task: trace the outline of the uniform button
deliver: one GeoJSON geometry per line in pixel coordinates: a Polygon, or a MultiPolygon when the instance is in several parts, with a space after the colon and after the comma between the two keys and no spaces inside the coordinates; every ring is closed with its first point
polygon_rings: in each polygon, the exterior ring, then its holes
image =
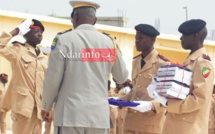
{"type": "Polygon", "coordinates": [[[140,85],[136,86],[139,87],[140,87],[140,85]]]}
{"type": "Polygon", "coordinates": [[[184,121],[186,118],[183,118],[184,121]]]}
{"type": "Polygon", "coordinates": [[[142,76],[142,74],[139,74],[139,76],[142,76]]]}
{"type": "Polygon", "coordinates": [[[135,114],[137,111],[134,111],[135,114]]]}

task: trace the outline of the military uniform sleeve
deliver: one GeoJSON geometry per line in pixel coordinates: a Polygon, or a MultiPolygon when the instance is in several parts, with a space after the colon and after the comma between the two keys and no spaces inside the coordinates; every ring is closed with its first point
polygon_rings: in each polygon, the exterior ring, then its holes
{"type": "Polygon", "coordinates": [[[49,60],[48,67],[46,72],[46,76],[45,76],[43,89],[42,98],[42,110],[49,112],[51,109],[59,91],[64,72],[64,66],[66,58],[65,57],[65,48],[62,44],[60,36],[56,35],[58,36],[53,40],[57,40],[57,42],[55,48],[51,51],[49,60]]]}
{"type": "Polygon", "coordinates": [[[177,100],[169,99],[168,101],[168,105],[167,110],[170,112],[179,114],[184,113],[189,113],[197,110],[202,108],[204,105],[204,104],[208,102],[208,99],[211,99],[212,91],[213,88],[214,72],[212,64],[207,60],[202,60],[204,61],[195,64],[193,71],[193,80],[192,78],[193,86],[193,91],[187,97],[185,100],[177,100]],[[208,76],[204,75],[203,71],[205,69],[209,71],[210,71],[208,76]]]}
{"type": "Polygon", "coordinates": [[[0,37],[0,55],[7,59],[7,60],[11,61],[15,60],[18,56],[20,51],[19,50],[19,46],[13,46],[9,47],[7,44],[10,40],[12,37],[12,35],[8,33],[5,32],[4,31],[0,37]]]}
{"type": "Polygon", "coordinates": [[[128,77],[129,72],[128,71],[125,64],[124,60],[122,58],[121,54],[117,48],[116,49],[116,61],[113,66],[112,68],[112,72],[111,70],[113,78],[115,79],[118,84],[122,84],[125,83],[128,77]]]}

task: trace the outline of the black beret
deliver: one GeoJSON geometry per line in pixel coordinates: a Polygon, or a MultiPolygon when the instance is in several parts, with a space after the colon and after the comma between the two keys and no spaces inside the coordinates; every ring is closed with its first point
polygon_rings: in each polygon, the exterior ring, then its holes
{"type": "Polygon", "coordinates": [[[178,31],[183,34],[188,35],[199,32],[201,30],[206,26],[206,22],[204,20],[198,19],[192,19],[188,21],[186,21],[179,26],[178,31]]]}
{"type": "Polygon", "coordinates": [[[135,25],[135,30],[140,32],[144,34],[146,34],[150,36],[156,36],[160,34],[153,26],[146,24],[140,24],[136,26],[135,25]]]}
{"type": "Polygon", "coordinates": [[[39,21],[35,19],[32,19],[32,25],[31,23],[30,28],[34,28],[39,27],[42,29],[43,32],[45,29],[42,23],[39,21]]]}

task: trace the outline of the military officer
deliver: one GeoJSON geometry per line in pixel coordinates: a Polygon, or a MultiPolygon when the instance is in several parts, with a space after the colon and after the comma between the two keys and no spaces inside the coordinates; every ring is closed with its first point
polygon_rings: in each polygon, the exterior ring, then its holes
{"type": "Polygon", "coordinates": [[[146,24],[140,24],[135,27],[136,31],[135,42],[137,51],[141,51],[141,54],[133,58],[132,73],[132,82],[133,88],[130,93],[126,96],[119,98],[126,99],[130,101],[137,101],[141,103],[144,107],[135,108],[136,110],[130,108],[129,107],[125,116],[123,130],[123,134],[161,134],[165,117],[165,108],[155,101],[148,96],[147,89],[148,86],[151,82],[153,77],[156,76],[158,68],[161,66],[171,63],[154,49],[154,44],[159,33],[153,26],[146,24]]]}
{"type": "Polygon", "coordinates": [[[113,41],[107,36],[96,30],[94,26],[96,22],[96,10],[100,6],[96,3],[83,0],[81,1],[73,0],[69,2],[73,6],[73,11],[71,15],[74,30],[59,34],[57,36],[53,41],[52,50],[50,54],[49,66],[44,82],[44,88],[42,96],[42,104],[43,108],[41,113],[44,120],[47,120],[48,113],[51,109],[54,102],[55,104],[54,115],[54,124],[55,134],[108,134],[110,126],[110,117],[108,99],[108,92],[107,88],[108,84],[108,77],[111,72],[114,79],[120,84],[124,83],[127,80],[128,74],[125,64],[118,49],[114,45],[113,41]]]}
{"type": "Polygon", "coordinates": [[[166,99],[158,95],[154,98],[162,104],[167,106],[168,114],[167,112],[166,120],[164,125],[163,134],[208,134],[208,129],[209,115],[213,86],[214,76],[214,72],[213,65],[210,58],[207,53],[203,45],[204,40],[207,36],[206,21],[199,19],[193,19],[184,22],[179,26],[178,31],[183,34],[180,39],[183,48],[190,51],[190,53],[186,60],[183,63],[183,65],[191,70],[193,74],[191,83],[190,88],[190,92],[188,96],[187,96],[185,100],[171,99],[166,99]]]}
{"type": "Polygon", "coordinates": [[[43,54],[37,46],[42,40],[44,29],[44,27],[41,22],[35,19],[26,19],[17,27],[9,33],[3,32],[0,38],[0,55],[4,57],[10,61],[13,73],[9,87],[9,95],[12,102],[7,104],[9,105],[7,110],[11,108],[11,117],[13,121],[12,128],[13,134],[41,134],[42,119],[40,114],[41,108],[41,96],[42,92],[44,75],[47,67],[47,62],[48,58],[43,54]],[[25,43],[16,42],[18,41],[13,42],[13,46],[9,46],[8,41],[13,37],[17,35],[23,35],[26,41],[25,43]]]}

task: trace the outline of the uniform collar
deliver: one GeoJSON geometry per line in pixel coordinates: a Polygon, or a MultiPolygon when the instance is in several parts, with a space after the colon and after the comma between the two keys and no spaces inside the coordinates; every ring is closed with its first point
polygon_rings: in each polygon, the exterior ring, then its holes
{"type": "Polygon", "coordinates": [[[142,59],[141,55],[136,58],[134,62],[135,66],[137,66],[136,71],[139,73],[148,69],[152,67],[152,64],[156,62],[157,61],[157,57],[158,53],[157,50],[153,49],[143,60],[145,61],[145,64],[143,68],[141,68],[141,63],[140,62],[142,59]]]}
{"type": "Polygon", "coordinates": [[[157,57],[158,53],[154,48],[148,55],[144,58],[143,59],[146,63],[150,61],[152,62],[150,63],[153,63],[158,59],[154,57],[157,57]]]}
{"type": "Polygon", "coordinates": [[[32,50],[30,49],[35,50],[35,48],[29,44],[27,43],[25,43],[25,46],[28,50],[32,50]]]}
{"type": "Polygon", "coordinates": [[[25,44],[26,49],[27,48],[29,52],[36,56],[37,56],[36,51],[35,53],[35,49],[39,51],[40,52],[38,56],[39,57],[43,55],[43,54],[38,46],[35,47],[37,48],[32,47],[30,44],[26,43],[25,44]]]}
{"type": "Polygon", "coordinates": [[[93,25],[89,24],[82,24],[78,26],[75,30],[77,29],[90,30],[96,30],[96,29],[93,25]]]}

